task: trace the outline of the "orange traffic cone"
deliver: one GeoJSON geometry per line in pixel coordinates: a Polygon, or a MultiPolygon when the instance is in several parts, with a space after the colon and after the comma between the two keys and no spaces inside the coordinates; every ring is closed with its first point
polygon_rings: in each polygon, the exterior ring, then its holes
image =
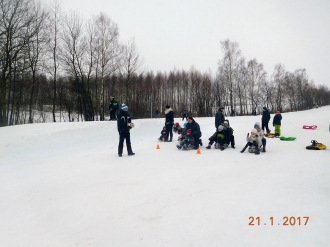
{"type": "Polygon", "coordinates": [[[158,143],[156,149],[160,149],[160,147],[158,143]]]}
{"type": "Polygon", "coordinates": [[[200,148],[199,147],[196,154],[201,154],[200,148]]]}

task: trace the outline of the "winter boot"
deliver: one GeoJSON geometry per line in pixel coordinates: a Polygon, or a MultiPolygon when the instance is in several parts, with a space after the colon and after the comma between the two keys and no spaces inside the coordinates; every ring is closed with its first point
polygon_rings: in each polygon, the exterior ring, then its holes
{"type": "Polygon", "coordinates": [[[127,154],[130,156],[134,155],[136,154],[132,152],[127,154]]]}
{"type": "Polygon", "coordinates": [[[224,146],[221,146],[220,149],[222,151],[225,149],[224,146]]]}
{"type": "Polygon", "coordinates": [[[248,146],[248,142],[245,146],[240,152],[243,153],[249,145],[248,146]]]}
{"type": "Polygon", "coordinates": [[[266,150],[264,146],[263,148],[263,152],[266,152],[266,150]]]}
{"type": "Polygon", "coordinates": [[[202,140],[200,138],[199,140],[199,145],[202,146],[203,146],[202,140]]]}
{"type": "Polygon", "coordinates": [[[211,149],[211,145],[209,143],[207,147],[206,145],[206,149],[211,149]]]}

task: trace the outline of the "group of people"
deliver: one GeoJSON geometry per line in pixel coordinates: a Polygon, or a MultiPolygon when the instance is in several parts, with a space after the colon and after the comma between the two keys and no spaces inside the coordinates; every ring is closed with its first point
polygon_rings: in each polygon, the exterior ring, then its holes
{"type": "MultiPolygon", "coordinates": [[[[197,149],[203,145],[201,138],[202,134],[199,124],[195,121],[193,117],[187,115],[186,108],[182,116],[187,119],[182,128],[178,122],[174,124],[174,113],[172,108],[168,105],[165,106],[165,124],[161,132],[160,140],[168,142],[173,142],[173,131],[180,134],[178,148],[191,147],[188,149],[197,149]]],[[[111,96],[109,105],[110,115],[110,120],[117,120],[117,126],[119,134],[118,156],[122,158],[124,140],[126,139],[126,142],[128,155],[136,155],[132,150],[130,138],[130,131],[134,126],[128,112],[128,106],[122,103],[121,110],[117,116],[118,102],[111,96]]],[[[230,145],[235,150],[235,144],[234,131],[231,127],[228,119],[225,119],[224,112],[225,107],[221,106],[218,110],[215,116],[215,122],[216,132],[209,138],[209,142],[206,148],[210,149],[215,142],[222,152],[225,148],[225,147],[230,145]]],[[[270,114],[267,107],[263,107],[262,124],[256,122],[253,129],[247,135],[246,139],[247,143],[240,152],[243,153],[248,147],[253,148],[256,155],[260,154],[260,150],[266,153],[266,142],[265,135],[270,134],[270,131],[268,126],[270,119],[270,114]],[[264,129],[268,132],[264,135],[264,129]]],[[[279,111],[276,111],[276,114],[273,120],[273,125],[275,128],[275,137],[279,137],[281,130],[281,123],[282,117],[279,111]]]]}

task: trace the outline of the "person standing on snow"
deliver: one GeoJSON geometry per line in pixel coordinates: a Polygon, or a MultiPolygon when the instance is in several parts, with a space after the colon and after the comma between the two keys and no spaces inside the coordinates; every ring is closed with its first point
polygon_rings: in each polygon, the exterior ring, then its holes
{"type": "Polygon", "coordinates": [[[125,138],[126,140],[127,151],[129,156],[134,155],[135,155],[132,150],[130,138],[130,129],[134,127],[134,123],[131,123],[131,119],[129,114],[128,111],[128,107],[124,104],[122,104],[122,109],[118,115],[117,124],[117,126],[119,134],[118,156],[122,158],[123,146],[125,138]]]}
{"type": "Polygon", "coordinates": [[[224,113],[223,115],[224,110],[224,106],[220,106],[220,107],[217,112],[215,116],[215,127],[217,132],[219,126],[222,125],[225,120],[224,113]]]}
{"type": "Polygon", "coordinates": [[[169,142],[172,142],[173,137],[173,133],[174,117],[174,113],[172,109],[169,105],[166,105],[165,109],[165,113],[166,117],[165,120],[165,124],[167,132],[166,140],[169,142]]]}
{"type": "Polygon", "coordinates": [[[113,98],[115,97],[111,96],[110,97],[110,103],[108,108],[110,111],[110,121],[114,121],[118,119],[116,119],[116,115],[118,108],[118,101],[113,98]]]}
{"type": "Polygon", "coordinates": [[[278,138],[280,137],[281,133],[281,123],[282,117],[280,111],[278,111],[277,109],[276,114],[273,119],[273,127],[275,127],[275,137],[278,138]]]}
{"type": "Polygon", "coordinates": [[[270,116],[269,110],[268,110],[266,106],[263,107],[262,122],[262,130],[264,131],[266,128],[267,134],[265,135],[269,135],[270,133],[270,131],[268,125],[271,117],[270,116]]]}

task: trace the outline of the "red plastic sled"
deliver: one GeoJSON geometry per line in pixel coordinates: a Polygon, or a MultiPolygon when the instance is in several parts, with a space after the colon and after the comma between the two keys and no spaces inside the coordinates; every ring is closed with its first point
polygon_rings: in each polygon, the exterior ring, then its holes
{"type": "Polygon", "coordinates": [[[310,125],[312,126],[304,125],[303,124],[303,129],[309,129],[314,130],[318,127],[315,125],[310,125]]]}

